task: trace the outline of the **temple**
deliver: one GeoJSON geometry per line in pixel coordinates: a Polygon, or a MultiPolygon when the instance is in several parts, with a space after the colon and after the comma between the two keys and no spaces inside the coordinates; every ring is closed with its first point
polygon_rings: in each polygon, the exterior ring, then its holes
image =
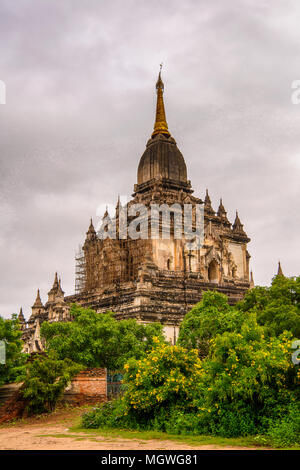
{"type": "Polygon", "coordinates": [[[156,84],[157,100],[154,129],[138,164],[137,179],[131,199],[123,206],[119,197],[113,214],[105,212],[100,229],[96,230],[91,219],[84,243],[76,259],[75,295],[65,296],[56,274],[46,305],[42,304],[39,292],[32,308],[32,313],[27,325],[22,314],[21,320],[27,352],[36,351],[44,347],[38,333],[42,321],[69,321],[69,305],[75,302],[84,307],[90,307],[99,312],[113,311],[119,319],[134,318],[143,323],[161,321],[168,341],[175,343],[180,322],[193,305],[200,301],[204,290],[214,290],[226,294],[231,304],[236,303],[253,284],[253,276],[248,274],[250,256],[247,250],[248,238],[237,212],[233,224],[229,221],[222,199],[216,212],[207,190],[203,200],[195,195],[188,177],[185,160],[168,128],[163,98],[164,86],[160,73],[156,84]],[[176,214],[187,205],[192,207],[192,227],[196,226],[196,207],[202,208],[203,224],[202,243],[197,247],[191,247],[185,236],[179,236],[175,224],[176,214]],[[159,208],[156,220],[158,230],[155,237],[149,235],[153,218],[148,216],[154,206],[161,208],[164,204],[172,208],[167,229],[159,208]],[[143,218],[139,211],[140,236],[133,238],[128,236],[126,228],[134,218],[132,214],[139,205],[146,208],[147,216],[143,218]],[[110,233],[111,227],[115,228],[116,237],[103,236],[104,232],[110,233]]]}

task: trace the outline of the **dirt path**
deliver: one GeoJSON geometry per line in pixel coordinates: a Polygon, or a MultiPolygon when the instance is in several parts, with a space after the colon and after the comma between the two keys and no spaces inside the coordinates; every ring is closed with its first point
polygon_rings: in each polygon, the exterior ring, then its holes
{"type": "Polygon", "coordinates": [[[8,425],[2,425],[0,428],[0,450],[162,450],[223,449],[245,449],[249,450],[249,447],[223,447],[211,445],[193,446],[187,444],[165,440],[152,440],[130,439],[102,436],[96,433],[72,432],[69,428],[77,423],[83,411],[82,409],[74,409],[70,411],[58,411],[49,416],[38,418],[27,419],[26,421],[8,425]]]}

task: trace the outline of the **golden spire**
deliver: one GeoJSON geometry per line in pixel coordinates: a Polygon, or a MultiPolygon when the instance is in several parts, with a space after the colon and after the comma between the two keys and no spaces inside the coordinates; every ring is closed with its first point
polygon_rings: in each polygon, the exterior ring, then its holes
{"type": "Polygon", "coordinates": [[[158,78],[156,85],[157,93],[156,119],[155,122],[154,126],[154,130],[152,134],[152,138],[153,137],[158,134],[163,134],[169,137],[170,135],[167,124],[166,119],[164,104],[163,97],[164,85],[161,78],[161,74],[162,64],[160,64],[160,70],[158,78]]]}

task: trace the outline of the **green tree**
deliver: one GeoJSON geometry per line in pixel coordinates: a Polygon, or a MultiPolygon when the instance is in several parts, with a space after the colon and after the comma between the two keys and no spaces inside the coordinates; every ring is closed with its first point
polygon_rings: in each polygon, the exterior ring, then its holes
{"type": "Polygon", "coordinates": [[[274,335],[279,335],[285,331],[291,331],[295,338],[300,338],[300,277],[295,277],[289,278],[282,276],[274,276],[270,287],[256,287],[247,292],[243,300],[236,306],[239,310],[245,313],[256,313],[258,324],[267,326],[269,334],[274,335]]]}
{"type": "Polygon", "coordinates": [[[104,313],[97,313],[91,309],[86,309],[73,304],[70,311],[73,318],[73,322],[63,322],[43,323],[41,330],[41,334],[46,340],[46,346],[49,351],[53,350],[57,352],[59,359],[69,358],[75,362],[90,367],[106,367],[113,370],[122,369],[126,361],[132,357],[139,358],[145,355],[151,348],[153,344],[153,336],[159,336],[163,341],[162,328],[161,324],[149,324],[145,325],[139,324],[134,319],[117,321],[112,312],[104,313]]]}
{"type": "Polygon", "coordinates": [[[32,362],[28,364],[26,377],[20,391],[25,400],[27,411],[31,414],[49,412],[53,411],[58,400],[62,395],[64,390],[71,380],[73,376],[81,370],[82,366],[74,363],[68,359],[63,360],[59,360],[53,351],[47,355],[41,355],[36,358],[32,362]]]}
{"type": "Polygon", "coordinates": [[[180,326],[180,330],[177,344],[189,349],[198,349],[200,357],[204,357],[208,354],[209,348],[209,342],[211,338],[226,331],[233,331],[240,328],[245,316],[238,310],[228,304],[228,300],[226,296],[217,292],[208,291],[204,293],[201,302],[195,305],[191,310],[184,318],[180,326]]]}
{"type": "Polygon", "coordinates": [[[16,315],[12,315],[12,319],[4,319],[0,316],[0,340],[5,341],[6,357],[5,364],[0,364],[0,385],[13,382],[21,381],[25,373],[25,363],[27,355],[23,354],[22,351],[23,343],[21,339],[22,333],[20,329],[19,322],[16,315]]]}

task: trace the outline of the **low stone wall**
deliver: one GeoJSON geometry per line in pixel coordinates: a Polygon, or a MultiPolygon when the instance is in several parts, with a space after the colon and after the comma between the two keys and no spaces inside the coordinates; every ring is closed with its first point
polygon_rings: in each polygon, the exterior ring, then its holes
{"type": "Polygon", "coordinates": [[[96,403],[107,401],[107,373],[105,368],[94,368],[90,369],[86,369],[82,371],[74,377],[70,385],[65,390],[62,400],[66,402],[74,404],[87,403],[96,403]]]}

